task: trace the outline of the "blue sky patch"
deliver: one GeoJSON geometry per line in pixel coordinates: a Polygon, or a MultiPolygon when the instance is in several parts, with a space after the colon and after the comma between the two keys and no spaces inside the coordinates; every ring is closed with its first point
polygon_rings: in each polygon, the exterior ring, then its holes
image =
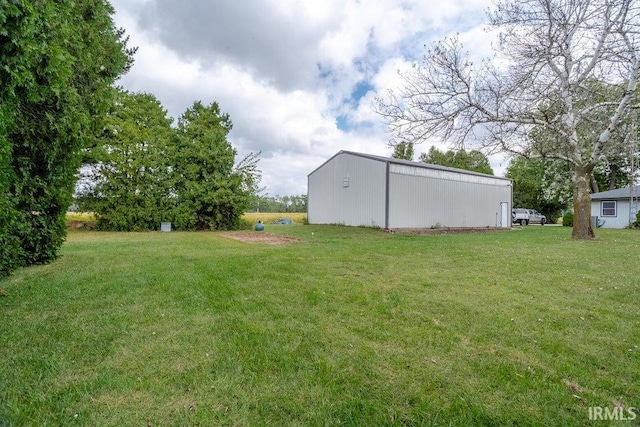
{"type": "Polygon", "coordinates": [[[360,81],[355,87],[351,94],[351,104],[357,105],[362,97],[366,95],[367,92],[374,89],[370,83],[366,81],[360,81]]]}
{"type": "Polygon", "coordinates": [[[349,124],[347,116],[344,114],[342,114],[336,117],[336,124],[339,130],[347,131],[352,128],[349,124]]]}

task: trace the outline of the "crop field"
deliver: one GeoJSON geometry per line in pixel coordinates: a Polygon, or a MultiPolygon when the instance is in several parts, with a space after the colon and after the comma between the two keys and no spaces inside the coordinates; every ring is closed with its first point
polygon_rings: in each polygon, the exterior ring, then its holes
{"type": "Polygon", "coordinates": [[[66,219],[69,221],[91,221],[95,220],[95,217],[93,213],[89,212],[67,212],[66,215],[66,219]]]}
{"type": "MultiPolygon", "coordinates": [[[[254,212],[251,212],[243,214],[242,219],[251,223],[255,223],[259,220],[266,224],[277,222],[282,219],[289,219],[299,224],[303,224],[306,220],[306,213],[289,213],[285,212],[281,213],[273,212],[266,212],[262,213],[254,212]]],[[[75,228],[76,225],[80,223],[90,223],[96,220],[93,213],[89,212],[67,212],[66,217],[67,223],[73,225],[69,228],[75,228]]]]}
{"type": "MultiPolygon", "coordinates": [[[[264,232],[134,233],[70,231],[59,259],[52,264],[21,269],[0,284],[0,426],[63,425],[109,426],[258,425],[307,426],[504,426],[611,425],[593,418],[594,408],[628,418],[640,408],[640,233],[635,230],[598,230],[594,241],[572,241],[569,228],[530,226],[512,230],[465,234],[399,235],[366,228],[300,225],[273,225],[265,218],[264,232]]],[[[640,415],[633,421],[613,421],[613,425],[637,425],[640,415]]]]}
{"type": "Polygon", "coordinates": [[[306,220],[307,213],[264,213],[253,212],[249,213],[246,213],[241,217],[245,220],[252,222],[256,222],[259,220],[266,224],[276,222],[281,219],[289,219],[299,224],[303,224],[306,220]]]}

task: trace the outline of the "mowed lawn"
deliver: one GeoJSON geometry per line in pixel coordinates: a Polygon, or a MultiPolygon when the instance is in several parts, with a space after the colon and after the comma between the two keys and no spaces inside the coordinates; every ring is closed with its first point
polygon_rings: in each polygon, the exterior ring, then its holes
{"type": "Polygon", "coordinates": [[[70,232],[59,260],[49,265],[20,270],[0,285],[0,425],[175,426],[345,425],[508,426],[604,425],[602,421],[589,421],[589,407],[640,408],[640,232],[633,230],[598,230],[596,241],[572,241],[569,228],[529,226],[521,230],[449,235],[394,235],[371,229],[333,226],[267,225],[266,232],[299,238],[299,242],[279,246],[233,240],[220,233],[124,233],[70,232]]]}

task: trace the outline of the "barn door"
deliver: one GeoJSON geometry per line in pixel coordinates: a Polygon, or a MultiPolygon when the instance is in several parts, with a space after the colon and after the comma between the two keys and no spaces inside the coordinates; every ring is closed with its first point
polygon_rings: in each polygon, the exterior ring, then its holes
{"type": "Polygon", "coordinates": [[[509,204],[506,202],[501,202],[500,205],[500,210],[501,214],[500,219],[500,227],[505,228],[507,228],[511,226],[511,216],[508,208],[509,204]]]}

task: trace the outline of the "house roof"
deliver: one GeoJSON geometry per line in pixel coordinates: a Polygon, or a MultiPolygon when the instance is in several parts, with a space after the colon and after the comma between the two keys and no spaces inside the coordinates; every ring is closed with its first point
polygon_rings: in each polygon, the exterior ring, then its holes
{"type": "Polygon", "coordinates": [[[341,150],[309,174],[310,175],[322,167],[340,154],[347,154],[365,158],[386,163],[405,165],[419,168],[439,170],[447,171],[478,176],[489,177],[502,180],[511,181],[510,179],[476,172],[462,169],[449,167],[421,162],[417,162],[399,159],[380,156],[344,150],[341,150]]]}
{"type": "Polygon", "coordinates": [[[628,199],[631,197],[638,198],[640,191],[640,186],[635,185],[631,188],[628,186],[623,188],[606,191],[602,192],[594,193],[591,196],[592,200],[613,199],[628,199]]]}

